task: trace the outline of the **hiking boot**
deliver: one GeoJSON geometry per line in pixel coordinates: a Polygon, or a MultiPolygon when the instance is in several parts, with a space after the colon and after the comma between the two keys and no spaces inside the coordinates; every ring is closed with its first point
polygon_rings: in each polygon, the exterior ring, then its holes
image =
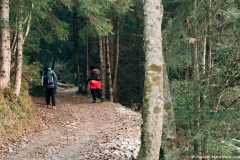
{"type": "Polygon", "coordinates": [[[47,106],[48,109],[52,109],[52,106],[48,105],[47,106]]]}
{"type": "Polygon", "coordinates": [[[92,103],[96,103],[96,100],[93,100],[92,103]]]}
{"type": "Polygon", "coordinates": [[[101,98],[101,102],[105,101],[104,100],[104,98],[101,98]]]}

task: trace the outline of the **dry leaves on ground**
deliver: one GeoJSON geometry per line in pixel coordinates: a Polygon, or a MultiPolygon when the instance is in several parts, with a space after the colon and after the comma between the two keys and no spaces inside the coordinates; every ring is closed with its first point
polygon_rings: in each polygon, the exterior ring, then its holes
{"type": "Polygon", "coordinates": [[[137,157],[140,146],[140,133],[141,115],[116,103],[96,101],[98,102],[91,104],[91,98],[87,98],[81,95],[76,95],[73,88],[68,90],[70,91],[63,90],[57,93],[57,110],[47,109],[43,98],[34,98],[36,112],[38,116],[38,120],[36,124],[30,128],[25,130],[16,138],[10,138],[6,143],[0,144],[0,159],[9,160],[18,160],[31,159],[36,160],[40,159],[47,160],[88,160],[104,159],[111,160],[126,160],[137,157]]]}

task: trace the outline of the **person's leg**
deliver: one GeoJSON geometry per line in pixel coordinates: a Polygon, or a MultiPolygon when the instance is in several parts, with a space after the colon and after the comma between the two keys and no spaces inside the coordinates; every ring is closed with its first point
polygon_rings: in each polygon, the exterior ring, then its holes
{"type": "Polygon", "coordinates": [[[55,88],[51,89],[51,91],[52,103],[53,109],[56,109],[56,104],[55,97],[56,89],[55,88]]]}
{"type": "Polygon", "coordinates": [[[102,103],[104,100],[103,96],[102,95],[102,91],[99,89],[96,90],[96,91],[98,95],[98,96],[101,100],[102,103]]]}
{"type": "Polygon", "coordinates": [[[95,93],[95,89],[91,89],[92,99],[93,99],[92,103],[95,103],[96,101],[95,93]]]}
{"type": "Polygon", "coordinates": [[[46,89],[46,98],[47,108],[51,107],[50,106],[50,89],[46,89]]]}

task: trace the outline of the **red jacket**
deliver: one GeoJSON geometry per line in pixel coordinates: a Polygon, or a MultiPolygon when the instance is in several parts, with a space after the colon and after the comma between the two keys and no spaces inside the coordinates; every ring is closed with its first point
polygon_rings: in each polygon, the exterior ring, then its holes
{"type": "Polygon", "coordinates": [[[101,89],[101,81],[91,80],[90,81],[90,89],[101,89]]]}

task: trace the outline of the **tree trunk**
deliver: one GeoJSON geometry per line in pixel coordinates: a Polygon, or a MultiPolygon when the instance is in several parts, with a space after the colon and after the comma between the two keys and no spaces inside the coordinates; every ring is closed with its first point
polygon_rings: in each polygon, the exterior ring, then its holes
{"type": "Polygon", "coordinates": [[[1,31],[0,50],[0,92],[1,92],[7,87],[10,80],[10,69],[11,59],[10,40],[10,35],[9,16],[9,0],[2,0],[0,17],[1,19],[1,24],[0,22],[1,27],[1,31]]]}
{"type": "Polygon", "coordinates": [[[111,71],[110,64],[110,60],[109,45],[109,38],[107,35],[106,40],[106,51],[107,61],[106,66],[107,64],[107,70],[108,80],[109,94],[110,102],[113,102],[113,91],[112,80],[111,71]]]}
{"type": "Polygon", "coordinates": [[[206,69],[206,60],[207,46],[206,48],[207,40],[207,35],[205,35],[203,42],[203,50],[202,63],[202,73],[206,74],[205,73],[206,69]]]}
{"type": "Polygon", "coordinates": [[[81,86],[80,84],[81,82],[80,77],[81,79],[80,74],[80,69],[79,54],[79,49],[78,38],[77,23],[77,11],[75,7],[73,9],[73,28],[74,44],[74,54],[75,64],[77,72],[77,77],[78,89],[78,93],[81,93],[82,90],[80,86],[81,86]]]}
{"type": "MultiPolygon", "coordinates": [[[[199,123],[200,117],[199,118],[200,102],[200,77],[199,73],[198,56],[198,43],[194,43],[193,45],[194,49],[193,60],[194,65],[193,66],[194,68],[193,79],[196,84],[195,85],[195,93],[194,104],[195,108],[194,127],[194,132],[197,133],[199,129],[200,121],[199,123]]],[[[201,147],[198,141],[194,141],[194,150],[196,151],[197,155],[201,155],[201,147]]],[[[195,0],[194,3],[194,11],[197,7],[197,0],[195,0]]],[[[197,38],[197,29],[194,29],[194,33],[196,38],[197,38]]]]}
{"type": "MultiPolygon", "coordinates": [[[[208,22],[208,30],[207,32],[208,36],[206,40],[207,49],[207,53],[205,54],[207,54],[206,59],[206,70],[210,70],[210,69],[212,66],[211,62],[212,58],[211,51],[212,50],[211,43],[211,34],[210,36],[211,32],[211,22],[212,24],[211,20],[212,16],[211,12],[212,8],[212,0],[209,0],[209,7],[208,22]]],[[[207,78],[209,79],[209,71],[207,74],[207,78]]]]}
{"type": "Polygon", "coordinates": [[[105,98],[106,96],[106,58],[105,60],[106,54],[106,48],[105,37],[101,37],[101,40],[102,44],[100,44],[102,47],[102,53],[101,57],[102,55],[101,68],[101,73],[102,89],[102,93],[105,98]]]}
{"type": "MultiPolygon", "coordinates": [[[[89,66],[90,68],[89,64],[89,60],[88,47],[89,47],[88,44],[88,36],[86,36],[86,79],[88,79],[89,71],[89,66]]],[[[90,90],[89,83],[85,85],[86,94],[88,94],[86,95],[90,94],[90,90]]]]}
{"type": "Polygon", "coordinates": [[[23,60],[23,46],[24,42],[23,35],[23,19],[22,14],[23,12],[22,3],[19,7],[19,11],[18,26],[17,43],[17,55],[16,72],[15,79],[14,92],[16,95],[18,97],[20,93],[21,83],[22,68],[23,60]]]}
{"type": "Polygon", "coordinates": [[[16,51],[17,45],[17,35],[18,31],[17,33],[18,23],[17,25],[18,19],[16,22],[16,27],[15,25],[16,28],[14,32],[13,37],[11,43],[11,53],[14,55],[16,51]]]}
{"type": "Polygon", "coordinates": [[[89,57],[88,61],[90,66],[93,65],[95,65],[93,61],[93,56],[94,58],[93,53],[93,42],[94,38],[90,36],[88,38],[88,56],[89,54],[88,59],[89,57]]]}
{"type": "Polygon", "coordinates": [[[144,35],[145,57],[145,78],[144,89],[143,108],[142,115],[143,121],[142,130],[141,145],[138,160],[159,160],[159,153],[161,145],[162,130],[163,122],[164,105],[163,88],[163,66],[162,43],[161,26],[163,13],[162,0],[145,0],[144,3],[144,35]]]}
{"type": "Polygon", "coordinates": [[[24,21],[23,14],[23,0],[20,0],[21,4],[19,7],[19,14],[17,20],[18,27],[17,36],[17,45],[14,46],[17,46],[16,70],[15,81],[14,88],[14,92],[16,95],[18,97],[20,93],[21,85],[22,72],[23,60],[23,47],[25,40],[28,35],[30,29],[31,17],[31,13],[28,13],[28,14],[25,20],[24,21]],[[24,35],[24,27],[23,27],[25,23],[27,23],[26,27],[26,31],[24,35]]]}
{"type": "Polygon", "coordinates": [[[117,19],[117,30],[116,37],[117,35],[116,40],[116,56],[115,63],[116,61],[115,67],[113,81],[113,100],[114,102],[118,102],[117,97],[117,74],[118,70],[119,54],[119,19],[117,19]]]}
{"type": "MultiPolygon", "coordinates": [[[[114,59],[115,61],[114,56],[115,58],[114,49],[114,35],[110,34],[112,35],[107,36],[109,37],[109,47],[110,61],[110,67],[112,76],[111,74],[112,78],[114,75],[115,62],[114,59]]],[[[110,21],[111,25],[114,26],[113,22],[113,18],[111,16],[110,21]]]]}

